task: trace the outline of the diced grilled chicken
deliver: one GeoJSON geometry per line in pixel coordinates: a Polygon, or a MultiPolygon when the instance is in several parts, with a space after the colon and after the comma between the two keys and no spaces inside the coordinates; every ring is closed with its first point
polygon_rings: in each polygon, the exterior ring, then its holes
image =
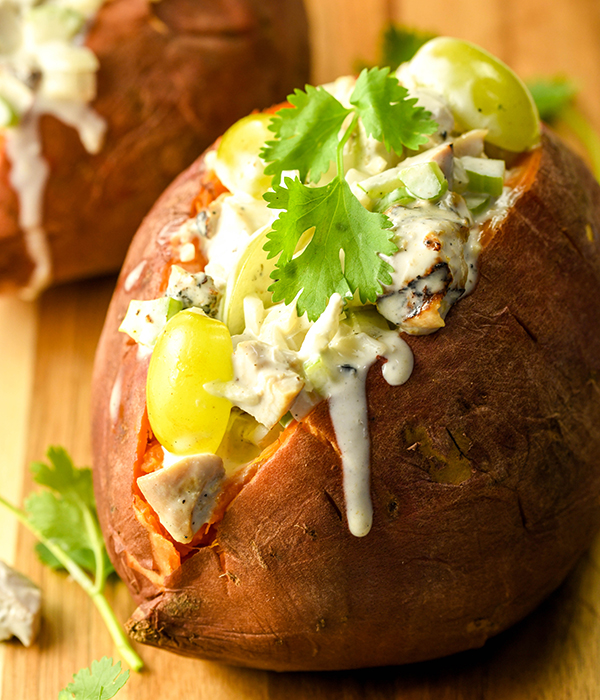
{"type": "Polygon", "coordinates": [[[201,454],[183,457],[171,464],[138,478],[137,483],[147,502],[157,514],[161,523],[176,541],[183,543],[189,543],[194,535],[209,519],[217,499],[225,474],[222,459],[214,454],[201,454]]]}
{"type": "Polygon", "coordinates": [[[384,293],[378,298],[377,305],[379,312],[386,318],[399,326],[401,330],[411,334],[426,334],[436,330],[444,325],[444,318],[452,304],[463,295],[469,278],[469,266],[467,245],[469,240],[469,214],[462,207],[457,196],[451,193],[439,203],[433,204],[428,203],[414,208],[394,206],[387,213],[394,225],[399,251],[388,260],[394,268],[392,284],[384,287],[384,293]]]}
{"type": "Polygon", "coordinates": [[[260,423],[270,430],[287,412],[304,385],[304,380],[291,368],[284,352],[260,340],[245,340],[238,343],[232,356],[234,375],[233,381],[225,383],[212,383],[219,396],[227,397],[232,403],[251,415],[260,423]]]}

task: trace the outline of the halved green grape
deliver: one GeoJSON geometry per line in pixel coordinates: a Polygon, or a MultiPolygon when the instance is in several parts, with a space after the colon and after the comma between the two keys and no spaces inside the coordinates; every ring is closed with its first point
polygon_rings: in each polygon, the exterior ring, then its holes
{"type": "Polygon", "coordinates": [[[270,115],[260,113],[247,116],[237,122],[225,132],[218,147],[215,165],[215,172],[223,184],[233,193],[241,191],[258,198],[270,187],[272,178],[264,174],[265,162],[260,158],[259,153],[266,141],[273,138],[273,133],[267,129],[271,119],[270,115]]]}
{"type": "Polygon", "coordinates": [[[232,335],[242,333],[244,329],[244,317],[243,302],[245,297],[251,294],[256,296],[264,302],[266,306],[271,304],[271,293],[267,291],[273,282],[269,275],[275,270],[277,258],[268,259],[264,246],[268,241],[267,234],[271,227],[265,226],[254,234],[237,263],[232,275],[232,281],[228,286],[223,305],[222,316],[232,335]]]}
{"type": "Polygon", "coordinates": [[[507,66],[501,61],[482,49],[466,41],[448,37],[438,37],[424,44],[410,62],[410,71],[419,86],[435,90],[446,98],[459,127],[465,130],[479,128],[488,129],[486,141],[501,148],[515,152],[522,152],[536,145],[539,140],[539,115],[532,97],[522,80],[507,66]]]}
{"type": "Polygon", "coordinates": [[[213,396],[204,389],[204,384],[213,381],[229,381],[233,378],[231,336],[225,324],[208,316],[196,309],[188,309],[178,313],[168,322],[155,345],[149,368],[147,382],[147,407],[150,424],[153,432],[161,444],[170,452],[182,455],[206,452],[215,453],[227,429],[231,405],[227,399],[213,396]]]}

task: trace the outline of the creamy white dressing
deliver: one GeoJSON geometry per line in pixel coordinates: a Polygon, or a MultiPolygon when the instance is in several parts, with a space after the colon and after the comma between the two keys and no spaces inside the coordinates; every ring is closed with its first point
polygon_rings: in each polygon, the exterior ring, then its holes
{"type": "Polygon", "coordinates": [[[342,461],[344,491],[348,524],[351,533],[358,537],[365,536],[371,530],[373,513],[370,491],[370,444],[367,403],[365,387],[368,371],[379,356],[386,360],[383,366],[383,376],[390,385],[398,386],[407,381],[411,375],[414,362],[412,353],[406,342],[393,331],[383,332],[376,342],[363,342],[355,345],[356,350],[350,355],[335,350],[326,354],[325,362],[330,366],[331,381],[326,384],[324,391],[329,400],[329,409],[342,461]]]}
{"type": "Polygon", "coordinates": [[[211,276],[220,288],[224,289],[232,272],[254,233],[259,229],[271,223],[277,216],[276,212],[267,208],[266,202],[238,192],[236,195],[226,194],[218,198],[209,208],[206,237],[202,241],[204,251],[209,261],[205,268],[206,273],[211,276]]]}
{"type": "Polygon", "coordinates": [[[367,409],[365,385],[369,364],[358,368],[354,371],[344,371],[341,379],[331,386],[329,398],[329,408],[343,467],[343,483],[349,531],[355,536],[363,538],[372,528],[373,510],[370,495],[370,443],[367,419],[367,409]]]}

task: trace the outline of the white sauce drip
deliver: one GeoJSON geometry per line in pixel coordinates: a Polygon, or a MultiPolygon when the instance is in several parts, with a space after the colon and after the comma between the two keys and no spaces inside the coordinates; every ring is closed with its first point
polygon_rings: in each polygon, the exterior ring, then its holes
{"type": "Polygon", "coordinates": [[[367,421],[367,407],[365,385],[368,367],[363,366],[358,371],[345,373],[344,378],[333,386],[329,399],[329,409],[342,459],[343,471],[343,481],[349,532],[358,537],[366,536],[372,527],[373,511],[370,495],[370,442],[367,421]]]}
{"type": "Polygon", "coordinates": [[[325,386],[324,392],[329,400],[329,410],[342,460],[344,492],[349,530],[354,536],[361,537],[366,536],[372,527],[373,511],[370,493],[370,444],[366,390],[366,381],[369,369],[380,356],[387,360],[383,366],[383,375],[388,384],[398,386],[407,381],[412,373],[414,361],[410,346],[394,331],[384,331],[376,338],[360,333],[356,335],[356,341],[345,347],[343,336],[337,344],[335,339],[321,355],[329,368],[329,375],[335,378],[325,386]]]}

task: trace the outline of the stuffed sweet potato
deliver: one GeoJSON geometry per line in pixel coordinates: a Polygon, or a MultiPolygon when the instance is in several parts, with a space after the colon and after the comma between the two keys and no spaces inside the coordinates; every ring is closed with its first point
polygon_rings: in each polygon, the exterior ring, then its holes
{"type": "Polygon", "coordinates": [[[27,4],[7,2],[0,9],[0,238],[0,291],[26,289],[31,296],[51,283],[117,270],[143,217],[166,186],[231,123],[248,112],[283,98],[295,85],[302,85],[308,76],[308,49],[306,20],[301,0],[235,0],[231,2],[190,2],[186,0],[120,0],[83,3],[75,1],[55,4],[43,2],[30,9],[27,4]]]}
{"type": "MultiPolygon", "coordinates": [[[[594,302],[600,286],[600,189],[582,162],[549,131],[539,129],[525,93],[519,93],[522,143],[515,149],[515,128],[504,139],[501,119],[476,107],[473,124],[464,104],[450,104],[443,83],[422,77],[421,66],[449,60],[466,83],[462,56],[479,48],[437,39],[397,74],[412,92],[394,92],[390,76],[377,70],[290,98],[292,105],[271,118],[258,115],[227,132],[220,145],[204,154],[164,192],[134,239],[111,304],[97,354],[94,377],[94,475],[99,514],[112,559],[138,605],[127,627],[136,640],[187,655],[274,670],[340,669],[415,662],[478,646],[528,613],[563,580],[600,526],[600,396],[595,380],[600,367],[600,310],[594,302]],[[324,225],[294,206],[294,197],[332,197],[339,190],[353,195],[385,236],[376,259],[390,262],[376,270],[380,285],[371,300],[363,282],[353,289],[349,239],[344,239],[334,290],[319,297],[331,258],[327,240],[312,248],[322,275],[314,282],[315,263],[306,257],[324,225]],[[314,130],[304,108],[326,102],[337,144],[337,174],[330,168],[317,187],[306,185],[321,167],[301,150],[294,179],[282,132],[311,140],[314,130]],[[422,143],[383,148],[373,142],[363,99],[373,81],[389,90],[390,104],[402,104],[422,143]],[[230,229],[237,196],[251,210],[250,194],[266,186],[272,218],[241,245],[228,273],[220,236],[224,215],[230,229]],[[210,363],[216,364],[191,392],[201,418],[198,433],[174,423],[170,394],[183,394],[210,363]],[[231,147],[247,147],[266,123],[260,159],[233,159],[231,147]],[[205,343],[189,341],[189,324],[205,324],[205,343]],[[253,241],[277,256],[256,258],[253,241]],[[250,353],[269,381],[243,360],[250,353]],[[231,305],[237,295],[243,302],[243,314],[231,305]],[[300,292],[289,280],[298,268],[300,292]],[[250,175],[237,178],[243,160],[250,175]]],[[[361,250],[363,262],[373,250],[368,242],[361,250]]],[[[336,218],[330,237],[344,228],[336,218]]]]}

